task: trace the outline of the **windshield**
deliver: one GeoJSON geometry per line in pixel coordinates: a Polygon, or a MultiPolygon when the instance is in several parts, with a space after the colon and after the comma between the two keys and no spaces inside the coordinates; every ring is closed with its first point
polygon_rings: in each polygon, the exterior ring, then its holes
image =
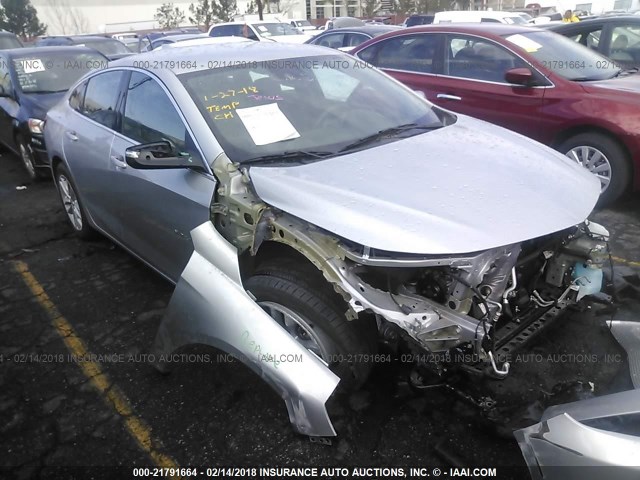
{"type": "Polygon", "coordinates": [[[71,53],[41,53],[37,55],[33,54],[25,57],[13,58],[13,64],[20,88],[25,93],[50,93],[67,91],[72,84],[88,71],[99,68],[106,68],[108,61],[102,55],[93,52],[79,53],[75,51],[71,53]]]}
{"type": "Polygon", "coordinates": [[[610,78],[620,73],[620,68],[615,65],[613,61],[574,41],[561,35],[547,31],[535,31],[506,36],[506,40],[525,50],[546,68],[567,79],[575,81],[600,80],[610,78]]]}
{"type": "Polygon", "coordinates": [[[261,36],[266,37],[276,36],[291,35],[299,35],[300,33],[297,29],[290,25],[285,23],[263,23],[259,24],[254,24],[253,27],[261,36]]]}
{"type": "Polygon", "coordinates": [[[115,39],[105,39],[103,40],[90,40],[84,41],[80,44],[94,49],[107,56],[121,54],[126,54],[131,52],[123,43],[115,39]]]}
{"type": "Polygon", "coordinates": [[[298,27],[302,27],[313,26],[308,20],[303,20],[301,21],[297,21],[295,22],[298,27]]]}
{"type": "Polygon", "coordinates": [[[315,158],[369,147],[381,143],[418,134],[443,125],[432,105],[393,81],[366,63],[348,56],[328,55],[324,56],[260,61],[238,67],[210,69],[185,73],[179,77],[227,155],[231,160],[236,162],[255,161],[261,157],[298,152],[311,152],[308,157],[315,158]],[[374,139],[366,138],[390,129],[400,130],[374,139]]]}
{"type": "Polygon", "coordinates": [[[12,36],[6,35],[1,35],[0,38],[0,50],[5,49],[21,48],[23,46],[18,39],[12,36]]]}

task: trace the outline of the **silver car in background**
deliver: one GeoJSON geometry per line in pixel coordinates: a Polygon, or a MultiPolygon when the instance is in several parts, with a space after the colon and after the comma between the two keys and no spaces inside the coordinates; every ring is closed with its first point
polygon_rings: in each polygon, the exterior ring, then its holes
{"type": "Polygon", "coordinates": [[[320,47],[248,42],[160,50],[120,60],[78,82],[47,117],[45,136],[56,184],[73,229],[83,237],[97,229],[177,285],[157,335],[153,353],[160,359],[187,343],[207,344],[235,355],[268,382],[284,399],[295,430],[310,436],[336,435],[324,404],[338,386],[354,389],[366,380],[377,357],[379,337],[422,359],[420,367],[455,370],[460,363],[484,376],[503,377],[510,373],[506,358],[571,305],[600,290],[609,232],[586,219],[598,199],[599,181],[571,160],[544,146],[510,131],[438,108],[383,73],[350,56],[320,47]],[[437,354],[435,365],[426,355],[437,354]]]}

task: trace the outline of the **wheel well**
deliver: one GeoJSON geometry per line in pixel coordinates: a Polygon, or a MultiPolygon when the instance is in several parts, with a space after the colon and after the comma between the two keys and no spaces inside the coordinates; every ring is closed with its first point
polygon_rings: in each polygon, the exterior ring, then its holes
{"type": "Polygon", "coordinates": [[[54,173],[57,167],[62,161],[62,160],[60,157],[56,156],[54,156],[51,161],[51,168],[54,173]]]}
{"type": "Polygon", "coordinates": [[[249,252],[246,252],[240,256],[240,269],[243,280],[249,277],[263,264],[277,259],[286,262],[292,262],[308,271],[312,275],[322,278],[322,273],[310,260],[301,253],[289,245],[275,241],[265,241],[259,248],[255,256],[251,256],[249,252]]]}
{"type": "Polygon", "coordinates": [[[552,144],[552,148],[557,149],[563,142],[576,135],[588,133],[596,133],[607,137],[616,142],[624,151],[629,159],[631,159],[630,153],[627,147],[617,136],[606,129],[594,126],[587,126],[583,125],[573,127],[562,132],[557,135],[552,144]]]}

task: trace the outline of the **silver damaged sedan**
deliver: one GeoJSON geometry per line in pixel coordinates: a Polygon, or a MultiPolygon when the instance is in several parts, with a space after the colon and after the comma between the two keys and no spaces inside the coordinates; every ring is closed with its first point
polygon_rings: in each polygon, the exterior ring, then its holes
{"type": "Polygon", "coordinates": [[[381,340],[401,352],[412,352],[424,369],[469,372],[501,378],[509,374],[508,357],[571,305],[601,291],[608,230],[586,220],[599,197],[598,179],[562,155],[519,134],[436,107],[390,77],[351,56],[319,47],[250,42],[165,49],[123,59],[82,78],[47,116],[45,135],[55,182],[72,227],[82,238],[99,231],[177,285],[153,346],[160,369],[173,350],[191,343],[207,344],[234,355],[255,371],[283,397],[295,430],[310,436],[336,435],[324,405],[336,388],[357,389],[369,376],[381,340]]]}

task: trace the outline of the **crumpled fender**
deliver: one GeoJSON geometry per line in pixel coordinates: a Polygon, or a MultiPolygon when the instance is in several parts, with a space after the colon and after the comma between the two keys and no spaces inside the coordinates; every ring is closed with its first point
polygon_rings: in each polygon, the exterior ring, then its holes
{"type": "Polygon", "coordinates": [[[540,423],[514,432],[533,479],[566,480],[574,479],[587,480],[599,480],[606,478],[621,480],[637,480],[640,476],[640,437],[633,435],[591,427],[581,422],[592,420],[626,416],[640,413],[640,390],[633,390],[551,407],[544,412],[540,423]]]}
{"type": "Polygon", "coordinates": [[[218,233],[209,220],[191,231],[194,247],[194,251],[175,289],[156,336],[154,347],[157,369],[167,370],[169,365],[167,359],[176,349],[189,344],[203,344],[212,346],[233,355],[262,377],[285,401],[291,422],[297,432],[311,436],[336,436],[325,405],[340,380],[322,361],[299,344],[258,305],[243,288],[239,269],[237,250],[218,233]]]}

